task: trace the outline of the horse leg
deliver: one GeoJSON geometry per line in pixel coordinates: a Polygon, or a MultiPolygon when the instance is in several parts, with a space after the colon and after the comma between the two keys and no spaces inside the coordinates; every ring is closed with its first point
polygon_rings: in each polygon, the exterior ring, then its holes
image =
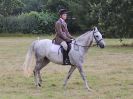
{"type": "Polygon", "coordinates": [[[77,66],[78,69],[83,80],[88,91],[92,91],[92,90],[89,86],[84,72],[82,68],[82,66],[77,66]]]}
{"type": "Polygon", "coordinates": [[[36,61],[36,65],[33,72],[34,72],[35,82],[35,83],[37,87],[41,87],[41,83],[42,81],[40,73],[40,70],[49,63],[49,60],[46,58],[42,59],[36,61]]]}
{"type": "Polygon", "coordinates": [[[39,67],[43,66],[42,65],[42,63],[38,61],[37,60],[36,65],[33,72],[34,74],[35,85],[38,87],[42,85],[39,83],[39,67]]]}
{"type": "Polygon", "coordinates": [[[40,72],[43,67],[44,67],[50,62],[49,59],[45,58],[44,57],[43,63],[41,68],[40,66],[40,70],[38,76],[39,74],[39,79],[41,85],[42,81],[42,80],[40,72]]]}
{"type": "Polygon", "coordinates": [[[62,85],[66,88],[67,83],[73,72],[76,68],[76,66],[71,66],[71,67],[68,73],[64,82],[64,85],[62,85]]]}

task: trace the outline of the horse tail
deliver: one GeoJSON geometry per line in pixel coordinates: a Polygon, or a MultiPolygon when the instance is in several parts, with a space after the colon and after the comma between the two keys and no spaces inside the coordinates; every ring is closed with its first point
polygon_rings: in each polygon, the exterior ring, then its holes
{"type": "Polygon", "coordinates": [[[34,41],[29,48],[27,53],[26,56],[25,60],[23,65],[24,75],[29,77],[31,75],[31,71],[29,67],[27,66],[30,66],[32,62],[33,58],[34,50],[34,48],[36,41],[34,41]]]}

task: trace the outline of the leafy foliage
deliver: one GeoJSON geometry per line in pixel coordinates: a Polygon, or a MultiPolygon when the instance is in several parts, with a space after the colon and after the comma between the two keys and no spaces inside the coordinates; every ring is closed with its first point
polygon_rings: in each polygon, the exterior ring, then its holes
{"type": "Polygon", "coordinates": [[[46,13],[42,12],[40,13],[33,11],[29,13],[24,13],[18,16],[10,16],[5,18],[3,17],[0,18],[0,32],[9,32],[13,33],[15,32],[30,33],[42,33],[51,32],[53,31],[53,27],[55,26],[53,26],[56,19],[55,15],[47,12],[46,13]]]}
{"type": "Polygon", "coordinates": [[[23,7],[24,5],[24,3],[19,0],[1,0],[0,3],[0,14],[2,14],[4,16],[8,16],[12,14],[15,9],[19,9],[23,7]]]}
{"type": "Polygon", "coordinates": [[[133,37],[132,28],[132,24],[131,24],[133,20],[131,14],[132,10],[132,1],[130,0],[66,0],[16,0],[0,0],[0,13],[1,21],[0,30],[3,32],[13,32],[17,31],[26,33],[33,32],[37,33],[50,32],[54,32],[54,24],[58,17],[58,10],[62,8],[65,8],[72,12],[69,13],[69,15],[68,26],[70,31],[74,33],[76,32],[81,33],[88,30],[93,26],[98,26],[99,29],[104,33],[106,37],[114,37],[118,38],[129,37],[133,37]],[[74,20],[70,19],[73,17],[77,18],[74,20]],[[6,16],[6,18],[2,18],[2,16],[6,16]],[[20,26],[21,28],[17,27],[15,26],[20,26]],[[10,16],[12,15],[17,15],[15,16],[10,16]],[[8,28],[7,29],[8,26],[12,26],[8,28]],[[2,25],[2,23],[4,24],[6,25],[2,25]],[[19,24],[21,25],[16,25],[19,24]]]}

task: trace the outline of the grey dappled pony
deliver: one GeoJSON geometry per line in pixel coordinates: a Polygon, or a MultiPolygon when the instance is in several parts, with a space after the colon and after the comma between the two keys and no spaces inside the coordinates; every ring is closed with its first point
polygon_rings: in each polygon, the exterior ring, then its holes
{"type": "MultiPolygon", "coordinates": [[[[58,64],[63,64],[63,57],[61,52],[60,47],[59,45],[56,45],[52,43],[52,40],[46,39],[42,40],[37,40],[33,42],[28,51],[25,62],[24,63],[24,67],[25,73],[28,69],[29,64],[30,65],[33,54],[34,55],[36,60],[36,64],[33,73],[34,71],[35,82],[36,86],[40,87],[42,82],[41,76],[40,74],[40,70],[44,67],[50,62],[52,62],[58,64]]],[[[81,76],[84,82],[86,87],[88,90],[89,91],[91,90],[89,86],[84,72],[82,68],[83,66],[84,57],[88,50],[92,44],[94,42],[98,43],[97,44],[100,48],[104,48],[105,47],[105,43],[100,32],[98,31],[97,27],[94,27],[93,30],[89,31],[78,37],[76,39],[72,41],[71,45],[71,49],[69,53],[69,56],[71,64],[72,64],[70,69],[68,73],[64,82],[64,87],[66,87],[68,79],[69,79],[73,72],[76,68],[78,69],[81,76]]]]}

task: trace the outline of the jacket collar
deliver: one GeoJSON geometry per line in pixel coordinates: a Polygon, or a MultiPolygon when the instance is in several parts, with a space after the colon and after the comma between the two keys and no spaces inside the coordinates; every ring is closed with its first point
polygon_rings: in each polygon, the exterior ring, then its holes
{"type": "Polygon", "coordinates": [[[63,24],[65,21],[65,19],[64,21],[61,17],[60,20],[63,24]]]}
{"type": "Polygon", "coordinates": [[[61,23],[61,25],[62,23],[65,28],[66,24],[65,19],[64,21],[61,17],[59,20],[61,23]]]}

